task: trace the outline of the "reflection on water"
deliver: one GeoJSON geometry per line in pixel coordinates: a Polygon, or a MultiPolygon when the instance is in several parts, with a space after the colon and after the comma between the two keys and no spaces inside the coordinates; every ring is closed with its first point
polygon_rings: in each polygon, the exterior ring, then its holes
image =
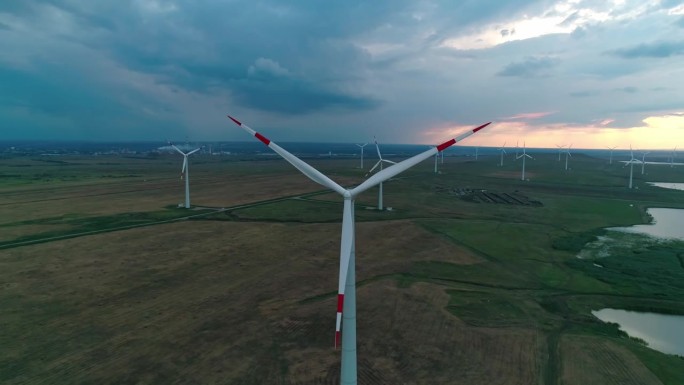
{"type": "Polygon", "coordinates": [[[670,183],[652,182],[648,182],[648,184],[658,187],[669,189],[682,190],[684,190],[684,183],[670,183]]]}
{"type": "Polygon", "coordinates": [[[619,324],[621,330],[625,331],[629,336],[636,337],[647,342],[650,347],[663,353],[674,354],[684,356],[684,316],[667,315],[654,313],[645,313],[606,308],[591,313],[604,322],[610,322],[619,324]]]}
{"type": "Polygon", "coordinates": [[[645,225],[636,225],[628,227],[621,227],[609,228],[609,230],[613,230],[625,232],[638,233],[646,234],[654,237],[663,238],[684,240],[684,210],[680,209],[651,208],[646,211],[653,217],[653,223],[645,225]]]}

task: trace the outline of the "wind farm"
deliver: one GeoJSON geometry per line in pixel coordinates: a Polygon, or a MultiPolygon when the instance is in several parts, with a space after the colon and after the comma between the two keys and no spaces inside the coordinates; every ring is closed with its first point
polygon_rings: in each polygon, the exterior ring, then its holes
{"type": "MultiPolygon", "coordinates": [[[[356,373],[359,383],[385,383],[403,380],[448,384],[468,370],[478,374],[463,383],[482,384],[506,378],[513,383],[602,381],[615,375],[644,383],[675,383],[682,377],[680,359],[651,349],[591,316],[591,311],[605,306],[675,313],[684,310],[677,276],[663,277],[662,264],[647,266],[634,254],[616,250],[625,266],[611,266],[612,257],[581,259],[575,257],[594,236],[615,237],[601,228],[648,222],[646,208],[655,204],[681,208],[681,192],[650,186],[649,181],[680,182],[682,167],[652,167],[647,174],[633,174],[634,189],[627,189],[628,176],[622,163],[608,164],[608,156],[587,156],[580,148],[574,151],[572,173],[558,175],[556,150],[541,151],[524,145],[518,156],[535,154],[534,178],[521,182],[519,162],[500,163],[501,149],[480,150],[482,161],[472,162],[470,149],[444,158],[445,173],[435,175],[431,158],[440,146],[418,149],[373,175],[359,169],[359,154],[348,158],[308,158],[306,163],[242,124],[242,128],[295,165],[272,158],[194,154],[192,211],[174,206],[177,165],[172,155],[136,158],[67,156],[59,159],[72,167],[9,156],[0,167],[2,173],[20,163],[60,181],[58,191],[53,183],[25,184],[23,177],[6,178],[1,200],[6,210],[0,249],[7,266],[2,282],[17,282],[22,271],[35,271],[25,284],[7,287],[1,299],[6,308],[25,318],[36,305],[45,308],[40,325],[2,324],[22,339],[3,340],[8,352],[17,351],[19,341],[45,353],[48,364],[68,354],[59,364],[65,371],[43,371],[32,365],[30,354],[8,377],[58,382],[62,379],[125,378],[132,370],[150,373],[153,382],[162,381],[162,371],[144,369],[173,358],[166,371],[179,379],[263,383],[342,382],[345,347],[356,345],[356,373]],[[375,205],[373,190],[393,174],[389,195],[397,208],[392,211],[366,210],[375,205]],[[576,349],[592,349],[617,355],[623,363],[608,373],[601,355],[587,361],[576,349]],[[92,359],[91,351],[113,351],[98,358],[98,369],[70,372],[92,359]],[[55,262],[50,256],[63,246],[72,250],[72,257],[55,262]],[[76,346],[58,342],[82,337],[84,319],[92,332],[76,346]],[[387,350],[398,352],[388,366],[376,366],[387,350]],[[410,357],[429,357],[437,366],[425,372],[425,361],[410,357]],[[639,268],[639,279],[620,272],[625,268],[639,268]],[[341,186],[358,186],[367,193],[344,199],[355,189],[341,186]],[[55,321],[63,325],[60,335],[49,334],[55,321]],[[19,295],[32,297],[32,302],[7,302],[19,295]],[[123,175],[110,181],[100,177],[104,168],[107,175],[123,175]],[[504,359],[512,348],[520,352],[515,359],[504,359]],[[592,372],[572,368],[593,365],[592,372]],[[39,297],[50,286],[51,297],[39,297]],[[316,178],[313,184],[298,171],[316,178]],[[662,298],[661,285],[671,288],[662,298]],[[54,206],[54,200],[74,203],[54,206]],[[101,205],[103,193],[111,204],[101,205]],[[112,349],[122,343],[131,349],[112,349]]],[[[677,260],[678,244],[642,241],[665,262],[677,260]]],[[[621,235],[623,243],[637,235],[621,235]]]]}

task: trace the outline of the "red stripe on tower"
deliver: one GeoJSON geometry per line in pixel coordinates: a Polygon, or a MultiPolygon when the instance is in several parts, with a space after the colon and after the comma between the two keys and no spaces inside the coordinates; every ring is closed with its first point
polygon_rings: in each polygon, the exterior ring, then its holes
{"type": "Polygon", "coordinates": [[[474,133],[489,125],[490,123],[491,125],[491,122],[487,122],[489,123],[486,123],[480,126],[475,128],[474,130],[473,128],[473,133],[474,133]]]}
{"type": "Polygon", "coordinates": [[[256,139],[257,138],[266,145],[268,146],[270,144],[270,140],[265,137],[259,133],[257,131],[255,134],[256,139]]]}
{"type": "Polygon", "coordinates": [[[343,311],[344,295],[345,294],[338,294],[337,311],[339,313],[341,313],[343,311]]]}
{"type": "Polygon", "coordinates": [[[437,147],[438,152],[440,152],[447,148],[456,143],[456,139],[452,139],[448,141],[443,143],[438,146],[437,147]]]}
{"type": "Polygon", "coordinates": [[[242,123],[237,120],[231,116],[229,115],[227,115],[230,119],[236,123],[237,125],[242,126],[242,123]]]}
{"type": "Polygon", "coordinates": [[[341,335],[339,331],[336,331],[335,334],[335,349],[337,349],[341,344],[341,335]]]}

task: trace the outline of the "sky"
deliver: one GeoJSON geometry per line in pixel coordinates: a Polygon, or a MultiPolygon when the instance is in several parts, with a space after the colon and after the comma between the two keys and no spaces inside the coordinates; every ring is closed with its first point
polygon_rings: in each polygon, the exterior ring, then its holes
{"type": "Polygon", "coordinates": [[[468,139],[466,145],[505,146],[552,147],[572,144],[574,148],[624,148],[661,149],[684,148],[684,0],[472,0],[450,1],[412,0],[283,1],[279,0],[1,0],[0,5],[0,140],[85,140],[100,141],[175,140],[212,141],[251,140],[225,116],[229,113],[274,141],[343,142],[369,142],[376,136],[379,142],[438,144],[469,128],[491,120],[494,124],[468,139]]]}

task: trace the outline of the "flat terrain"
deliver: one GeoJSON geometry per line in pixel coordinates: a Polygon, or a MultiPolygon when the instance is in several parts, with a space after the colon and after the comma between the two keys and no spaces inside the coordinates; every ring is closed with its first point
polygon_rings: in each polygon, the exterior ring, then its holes
{"type": "MultiPolygon", "coordinates": [[[[302,176],[284,161],[200,156],[190,162],[193,210],[177,209],[184,196],[178,157],[112,157],[0,158],[0,352],[0,382],[9,384],[38,383],[128,383],[333,384],[339,382],[339,353],[333,346],[342,200],[302,176]]],[[[654,166],[635,178],[637,189],[626,190],[627,168],[576,154],[567,172],[551,153],[527,164],[530,181],[519,181],[519,165],[511,161],[498,168],[498,156],[477,161],[447,157],[439,175],[432,172],[432,162],[426,162],[385,184],[385,203],[393,211],[376,211],[377,188],[356,200],[359,383],[366,384],[684,384],[684,358],[658,353],[591,315],[591,310],[608,307],[684,314],[684,243],[637,240],[638,247],[616,247],[598,270],[593,256],[578,260],[577,254],[608,227],[647,222],[646,207],[684,207],[684,192],[649,187],[645,181],[682,182],[684,169],[654,166]],[[512,204],[505,195],[539,201],[540,205],[512,204]],[[455,192],[477,190],[484,199],[474,200],[455,192]],[[489,202],[483,190],[504,196],[500,202],[489,202]]],[[[354,160],[316,160],[311,163],[342,184],[359,184],[364,174],[354,160]]]]}

